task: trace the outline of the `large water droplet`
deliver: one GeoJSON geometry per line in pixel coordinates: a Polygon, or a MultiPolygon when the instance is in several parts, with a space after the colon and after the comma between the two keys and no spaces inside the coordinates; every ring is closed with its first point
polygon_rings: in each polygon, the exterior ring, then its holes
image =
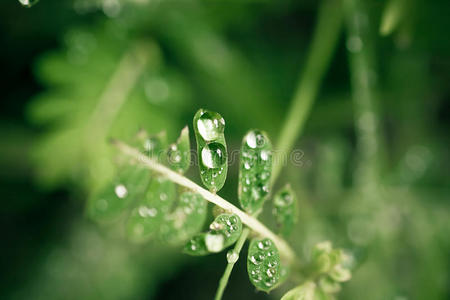
{"type": "Polygon", "coordinates": [[[39,0],[19,0],[19,1],[22,5],[26,7],[30,7],[36,4],[39,0]]]}
{"type": "Polygon", "coordinates": [[[124,185],[120,184],[115,187],[115,193],[117,196],[117,197],[121,198],[121,199],[126,197],[128,193],[127,189],[124,185]]]}
{"type": "Polygon", "coordinates": [[[209,141],[214,140],[218,138],[223,134],[225,126],[225,122],[221,115],[215,112],[204,111],[198,120],[197,125],[198,131],[204,140],[209,141]]]}
{"type": "Polygon", "coordinates": [[[219,234],[212,234],[208,233],[205,237],[205,244],[209,252],[220,252],[223,248],[224,243],[224,239],[223,235],[219,234]]]}
{"type": "Polygon", "coordinates": [[[212,143],[206,145],[202,150],[201,152],[202,164],[211,169],[213,169],[221,167],[226,161],[226,151],[223,145],[218,143],[212,143]]]}
{"type": "Polygon", "coordinates": [[[263,134],[257,130],[255,130],[250,132],[249,132],[246,137],[246,142],[249,147],[253,149],[258,148],[260,148],[264,146],[266,142],[265,138],[263,134]]]}

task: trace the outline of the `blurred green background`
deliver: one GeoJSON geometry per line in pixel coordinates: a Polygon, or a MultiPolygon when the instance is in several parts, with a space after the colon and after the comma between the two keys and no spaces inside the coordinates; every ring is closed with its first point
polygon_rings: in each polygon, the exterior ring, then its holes
{"type": "MultiPolygon", "coordinates": [[[[24,8],[15,0],[0,2],[0,50],[1,80],[0,159],[1,225],[2,231],[0,297],[4,299],[211,299],[226,263],[224,253],[201,258],[193,258],[158,243],[135,245],[123,237],[117,225],[102,226],[87,219],[84,213],[87,195],[112,177],[111,149],[106,142],[108,136],[129,139],[142,127],[153,133],[166,130],[170,139],[175,139],[185,124],[191,125],[193,114],[202,107],[220,112],[227,122],[226,135],[229,151],[239,149],[242,136],[251,128],[264,129],[276,142],[307,57],[317,19],[318,1],[306,0],[230,0],[43,0],[31,8],[24,8]],[[125,103],[118,108],[109,102],[121,95],[125,103]]],[[[283,169],[277,186],[289,181],[299,196],[300,220],[290,241],[301,257],[306,257],[315,242],[329,240],[353,254],[355,261],[352,281],[344,284],[338,299],[450,299],[450,205],[449,119],[450,103],[450,1],[402,1],[398,25],[389,36],[379,36],[378,30],[387,1],[365,1],[375,66],[371,71],[376,82],[375,113],[379,122],[378,151],[373,164],[378,172],[369,183],[361,183],[356,172],[365,162],[360,158],[358,126],[350,81],[348,44],[344,27],[302,134],[296,141],[295,148],[303,153],[298,164],[289,164],[283,169]]],[[[231,278],[223,299],[278,299],[290,285],[268,294],[256,293],[247,278],[245,261],[240,259],[231,278]]],[[[228,180],[220,194],[236,203],[237,167],[230,165],[228,180]]],[[[200,183],[196,168],[191,168],[188,176],[200,183]]],[[[270,216],[261,216],[270,225],[270,216]]]]}

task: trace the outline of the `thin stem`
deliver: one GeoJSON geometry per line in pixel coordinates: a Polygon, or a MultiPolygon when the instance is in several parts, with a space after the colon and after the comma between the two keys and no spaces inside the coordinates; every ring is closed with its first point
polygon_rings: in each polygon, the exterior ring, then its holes
{"type": "Polygon", "coordinates": [[[328,0],[322,2],[319,12],[318,21],[311,46],[307,57],[306,64],[294,95],[291,105],[288,110],[288,115],[282,128],[279,141],[276,148],[272,177],[272,185],[276,181],[289,152],[293,148],[295,140],[299,137],[304,127],[305,122],[310,112],[313,103],[317,96],[318,91],[323,78],[328,67],[333,53],[336,47],[342,23],[343,14],[340,0],[328,0]]]}
{"type": "Polygon", "coordinates": [[[297,259],[294,252],[288,244],[281,238],[268,229],[268,228],[254,217],[247,214],[231,203],[219,196],[208,191],[182,175],[172,170],[150,158],[144,155],[138,150],[118,140],[114,140],[113,143],[122,153],[136,160],[149,169],[154,171],[164,176],[175,183],[201,195],[204,199],[220,207],[225,210],[235,214],[240,218],[242,222],[259,235],[269,238],[274,241],[282,257],[290,264],[295,264],[297,259]]]}
{"type": "MultiPolygon", "coordinates": [[[[218,300],[222,299],[223,294],[234,266],[236,262],[228,262],[223,275],[222,276],[219,282],[219,284],[214,300],[218,300]]],[[[250,228],[244,228],[241,235],[236,243],[234,248],[235,249],[231,250],[239,256],[243,246],[250,232],[250,228]]]]}
{"type": "Polygon", "coordinates": [[[152,57],[154,58],[157,53],[157,48],[153,43],[141,41],[136,43],[124,54],[106,86],[105,87],[93,112],[86,128],[88,139],[88,144],[99,140],[103,140],[112,124],[120,109],[127,99],[129,94],[144,71],[152,57]]]}
{"type": "Polygon", "coordinates": [[[377,98],[375,86],[376,78],[376,73],[373,66],[374,56],[374,50],[370,38],[368,17],[363,1],[353,0],[345,0],[345,5],[347,20],[347,48],[349,52],[350,69],[355,116],[355,124],[357,137],[358,157],[359,162],[355,174],[355,181],[358,187],[373,194],[373,189],[379,180],[378,176],[379,160],[378,156],[380,147],[379,142],[379,133],[378,131],[379,123],[377,111],[377,98]]]}

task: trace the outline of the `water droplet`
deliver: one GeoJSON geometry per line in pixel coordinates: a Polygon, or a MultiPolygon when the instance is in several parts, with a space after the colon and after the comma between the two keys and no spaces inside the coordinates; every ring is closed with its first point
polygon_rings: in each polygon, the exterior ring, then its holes
{"type": "Polygon", "coordinates": [[[205,237],[205,244],[209,252],[219,252],[223,249],[224,239],[223,235],[219,234],[212,234],[208,233],[205,237]]]}
{"type": "Polygon", "coordinates": [[[165,201],[167,198],[167,194],[165,193],[161,193],[160,195],[160,199],[161,201],[165,201]]]}
{"type": "Polygon", "coordinates": [[[235,263],[239,258],[239,255],[233,250],[231,250],[227,252],[227,262],[231,264],[231,263],[235,263]]]}
{"type": "Polygon", "coordinates": [[[262,151],[261,152],[260,156],[263,161],[267,161],[269,158],[270,154],[271,153],[265,150],[264,150],[262,151]]]}
{"type": "Polygon", "coordinates": [[[126,197],[128,193],[127,189],[124,185],[120,184],[115,187],[115,193],[117,196],[117,197],[121,198],[121,199],[126,197]]]}
{"type": "Polygon", "coordinates": [[[256,130],[252,130],[254,131],[249,132],[246,137],[246,142],[249,147],[253,149],[263,147],[265,144],[266,143],[264,135],[260,132],[256,130]]]}
{"type": "Polygon", "coordinates": [[[170,163],[179,163],[181,160],[181,152],[180,152],[175,144],[172,144],[169,149],[167,155],[170,163]]]}
{"type": "Polygon", "coordinates": [[[209,141],[214,140],[218,138],[223,134],[225,126],[225,122],[223,118],[217,112],[204,111],[198,120],[197,125],[198,131],[204,140],[209,141]]]}
{"type": "Polygon", "coordinates": [[[216,222],[214,222],[210,224],[210,229],[213,230],[217,231],[222,229],[223,228],[223,224],[216,222]]]}
{"type": "Polygon", "coordinates": [[[226,151],[223,145],[218,143],[212,143],[206,145],[202,150],[201,152],[202,164],[211,169],[218,168],[222,166],[226,161],[226,151]]]}
{"type": "Polygon", "coordinates": [[[268,268],[266,272],[267,276],[271,278],[272,277],[276,274],[276,270],[273,268],[268,268]]]}
{"type": "Polygon", "coordinates": [[[37,3],[40,0],[19,0],[19,1],[22,5],[26,7],[30,7],[37,3]]]}

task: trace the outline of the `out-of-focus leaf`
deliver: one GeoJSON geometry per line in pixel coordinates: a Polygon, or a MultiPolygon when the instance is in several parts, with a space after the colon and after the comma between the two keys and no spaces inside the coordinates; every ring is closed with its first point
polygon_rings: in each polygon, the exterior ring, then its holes
{"type": "Polygon", "coordinates": [[[270,140],[264,132],[257,130],[252,130],[246,134],[242,142],[240,157],[239,182],[238,195],[241,206],[243,208],[248,212],[252,214],[256,213],[260,211],[269,192],[270,186],[270,181],[272,170],[272,146],[270,140]]]}
{"type": "Polygon", "coordinates": [[[297,221],[298,216],[297,209],[297,203],[295,195],[290,185],[287,185],[279,191],[277,193],[274,197],[273,204],[273,212],[278,228],[279,232],[285,237],[289,236],[294,226],[297,221]]]}
{"type": "Polygon", "coordinates": [[[314,300],[315,298],[315,293],[316,285],[312,282],[307,282],[287,292],[281,299],[282,300],[314,300]]]}
{"type": "Polygon", "coordinates": [[[161,239],[171,244],[178,244],[183,243],[199,231],[202,227],[205,221],[207,212],[207,201],[197,193],[189,192],[183,192],[179,197],[179,201],[174,211],[165,217],[165,221],[161,228],[161,239]]]}
{"type": "Polygon", "coordinates": [[[130,164],[123,167],[119,172],[118,177],[113,183],[109,184],[97,193],[93,194],[88,201],[87,208],[88,215],[95,220],[104,221],[109,221],[114,219],[121,215],[133,202],[144,197],[145,190],[148,186],[150,178],[150,171],[142,166],[130,164]]]}
{"type": "Polygon", "coordinates": [[[158,232],[162,222],[174,203],[176,195],[176,191],[174,183],[162,177],[153,178],[145,195],[141,201],[139,201],[133,209],[127,221],[126,228],[127,233],[130,239],[137,241],[144,241],[158,232]]]}
{"type": "Polygon", "coordinates": [[[278,250],[272,240],[266,238],[264,239],[255,239],[251,241],[248,252],[247,265],[247,269],[250,281],[258,289],[267,292],[276,287],[279,281],[281,265],[280,258],[278,250]]]}
{"type": "Polygon", "coordinates": [[[224,134],[225,122],[221,115],[215,112],[210,111],[203,109],[197,111],[194,117],[193,124],[197,144],[197,148],[200,173],[203,184],[211,191],[216,192],[222,188],[226,180],[228,165],[227,149],[224,134]]]}
{"type": "Polygon", "coordinates": [[[167,159],[169,164],[171,168],[178,172],[183,173],[187,171],[190,165],[190,151],[189,130],[187,126],[183,128],[183,129],[176,143],[171,144],[167,152],[167,159]]]}

